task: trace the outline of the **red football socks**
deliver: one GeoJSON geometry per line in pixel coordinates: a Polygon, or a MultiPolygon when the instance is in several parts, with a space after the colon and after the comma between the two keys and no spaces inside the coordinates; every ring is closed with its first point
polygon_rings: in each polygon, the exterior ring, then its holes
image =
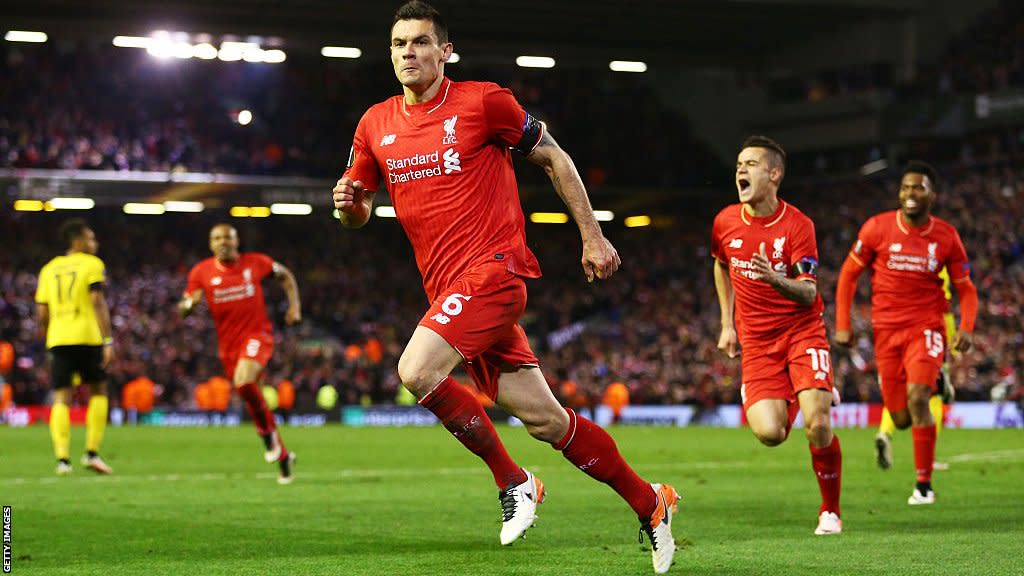
{"type": "Polygon", "coordinates": [[[527,478],[522,469],[512,460],[502,443],[490,419],[476,396],[449,376],[442,380],[438,386],[419,401],[420,405],[434,413],[450,433],[472,452],[481,458],[491,470],[496,484],[500,490],[525,482],[527,478]]]}
{"type": "Polygon", "coordinates": [[[912,427],[912,435],[914,450],[914,456],[917,479],[917,483],[930,483],[931,479],[934,461],[936,438],[936,425],[921,427],[912,427]]]}
{"type": "Polygon", "coordinates": [[[819,448],[809,445],[812,458],[812,466],[817,477],[822,498],[822,504],[819,510],[819,514],[826,511],[834,513],[841,517],[840,503],[842,455],[838,436],[834,435],[833,440],[827,447],[819,448]]]}
{"type": "Polygon", "coordinates": [[[655,510],[657,503],[657,497],[650,484],[640,478],[621,456],[613,439],[600,427],[584,417],[578,416],[571,408],[565,408],[570,419],[568,432],[552,447],[562,452],[564,456],[581,470],[593,478],[609,485],[628,503],[641,519],[649,519],[655,510]]]}
{"type": "Polygon", "coordinates": [[[235,388],[238,394],[243,400],[260,436],[264,436],[272,432],[276,429],[276,422],[266,403],[260,387],[255,382],[249,382],[235,388]]]}

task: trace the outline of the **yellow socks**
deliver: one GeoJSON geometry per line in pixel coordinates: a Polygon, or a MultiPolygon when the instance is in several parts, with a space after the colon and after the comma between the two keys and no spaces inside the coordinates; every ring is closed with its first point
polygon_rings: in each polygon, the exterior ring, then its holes
{"type": "Polygon", "coordinates": [[[68,405],[63,403],[54,403],[51,409],[50,418],[50,431],[55,455],[58,460],[69,460],[70,430],[70,411],[68,405]]]}
{"type": "Polygon", "coordinates": [[[103,395],[94,395],[90,398],[87,410],[86,417],[87,430],[86,431],[86,450],[90,452],[98,452],[106,428],[109,402],[107,396],[103,395]]]}

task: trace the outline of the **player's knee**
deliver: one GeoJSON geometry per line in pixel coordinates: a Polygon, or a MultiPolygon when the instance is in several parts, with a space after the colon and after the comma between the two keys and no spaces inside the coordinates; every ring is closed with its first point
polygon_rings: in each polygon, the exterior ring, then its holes
{"type": "Polygon", "coordinates": [[[902,430],[909,428],[912,422],[910,415],[908,410],[905,409],[899,412],[890,412],[894,424],[897,429],[902,430]]]}
{"type": "Polygon", "coordinates": [[[564,435],[569,425],[569,418],[565,410],[560,407],[558,410],[546,410],[540,413],[518,416],[531,436],[539,440],[551,443],[559,441],[564,435]]]}
{"type": "Polygon", "coordinates": [[[442,374],[436,373],[428,368],[424,363],[404,353],[398,362],[398,372],[400,380],[405,388],[415,395],[417,398],[421,398],[430,392],[447,374],[442,374]]]}
{"type": "Polygon", "coordinates": [[[831,435],[831,427],[828,418],[823,416],[819,416],[812,419],[809,425],[805,426],[805,433],[809,442],[817,447],[822,447],[827,445],[831,435]]]}
{"type": "Polygon", "coordinates": [[[761,430],[755,431],[755,435],[760,442],[764,445],[770,447],[778,446],[786,440],[787,434],[785,428],[777,428],[779,429],[761,430]]]}

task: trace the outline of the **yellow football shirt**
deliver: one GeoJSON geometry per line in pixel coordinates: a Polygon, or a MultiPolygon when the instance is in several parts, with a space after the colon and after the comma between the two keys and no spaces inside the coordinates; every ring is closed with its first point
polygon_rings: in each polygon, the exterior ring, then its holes
{"type": "Polygon", "coordinates": [[[93,285],[105,283],[105,267],[101,259],[93,255],[84,253],[75,253],[71,255],[55,257],[40,270],[35,300],[38,304],[47,304],[49,311],[49,319],[46,342],[47,348],[66,345],[103,345],[102,337],[91,298],[90,289],[93,285]]]}

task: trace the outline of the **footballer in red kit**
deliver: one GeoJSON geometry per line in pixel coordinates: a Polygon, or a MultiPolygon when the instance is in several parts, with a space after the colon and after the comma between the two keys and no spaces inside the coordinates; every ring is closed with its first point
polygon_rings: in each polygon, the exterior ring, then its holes
{"type": "Polygon", "coordinates": [[[272,355],[274,343],[271,324],[268,318],[261,283],[266,277],[273,277],[281,283],[289,302],[285,320],[289,325],[301,321],[301,305],[294,275],[282,264],[261,253],[240,253],[237,230],[228,224],[217,224],[210,231],[210,248],[214,255],[196,264],[189,273],[187,287],[178,307],[182,316],[190,315],[204,295],[217,331],[219,353],[226,375],[233,381],[235,390],[244,401],[266,449],[264,456],[268,463],[278,463],[280,470],[278,483],[287,484],[292,481],[292,466],[296,458],[284,445],[272,414],[267,406],[260,387],[264,368],[272,355]]]}
{"type": "MultiPolygon", "coordinates": [[[[929,399],[936,388],[947,347],[944,315],[949,309],[940,274],[944,266],[960,298],[961,319],[958,332],[950,345],[962,353],[970,349],[978,304],[977,292],[970,278],[970,267],[964,246],[954,226],[930,214],[938,186],[936,170],[924,162],[915,161],[908,164],[902,175],[899,194],[900,209],[879,214],[866,221],[841,270],[837,288],[836,343],[847,346],[852,342],[850,312],[858,278],[865,269],[871,269],[872,304],[871,319],[879,381],[884,402],[897,429],[912,427],[917,484],[907,503],[912,505],[933,504],[935,497],[931,484],[936,436],[936,423],[929,409],[929,399]]],[[[889,438],[880,436],[876,440],[880,451],[888,449],[889,438]]]]}
{"type": "Polygon", "coordinates": [[[558,403],[547,384],[518,320],[526,306],[526,279],[540,277],[540,266],[526,244],[524,220],[511,159],[513,150],[544,169],[579,227],[583,246],[581,263],[588,281],[610,277],[621,263],[617,252],[602,233],[573,162],[536,118],[525,112],[510,91],[488,82],[456,82],[444,76],[444,67],[453,52],[444,20],[432,6],[415,0],[398,8],[392,24],[390,43],[392,66],[404,92],[370,108],[362,117],[355,132],[347,169],[332,192],[343,226],[357,229],[369,220],[375,194],[382,186],[388,190],[398,219],[412,246],[429,304],[399,361],[398,370],[402,384],[436,415],[450,433],[489,466],[498,489],[502,513],[501,544],[511,545],[532,525],[546,492],[540,480],[511,459],[477,397],[449,375],[461,362],[479,389],[520,420],[534,438],[547,442],[588,475],[609,485],[632,507],[651,542],[654,572],[666,573],[676,550],[670,527],[678,496],[670,485],[649,483],[639,477],[620,455],[612,438],[600,427],[558,403]]]}
{"type": "Polygon", "coordinates": [[[758,439],[769,447],[785,442],[798,410],[803,412],[806,434],[822,498],[815,535],[840,534],[841,451],[838,438],[831,431],[830,410],[834,396],[830,351],[822,315],[824,306],[816,287],[818,255],[813,222],[799,210],[776,196],[785,170],[785,152],[777,142],[763,136],[752,136],[743,143],[736,164],[736,181],[740,202],[726,207],[715,218],[712,231],[715,285],[720,304],[722,329],[717,347],[733,358],[742,350],[742,399],[747,420],[758,439]]]}

